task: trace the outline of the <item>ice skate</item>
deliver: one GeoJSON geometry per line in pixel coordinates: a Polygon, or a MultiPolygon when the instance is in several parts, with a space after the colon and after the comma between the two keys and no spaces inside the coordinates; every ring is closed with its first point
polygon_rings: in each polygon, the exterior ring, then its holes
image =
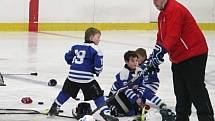
{"type": "Polygon", "coordinates": [[[53,103],[48,113],[49,116],[58,115],[59,113],[60,107],[55,103],[53,103]]]}
{"type": "Polygon", "coordinates": [[[162,121],[175,121],[176,120],[176,116],[174,112],[170,109],[167,108],[166,104],[161,104],[160,109],[160,113],[162,117],[162,121]]]}

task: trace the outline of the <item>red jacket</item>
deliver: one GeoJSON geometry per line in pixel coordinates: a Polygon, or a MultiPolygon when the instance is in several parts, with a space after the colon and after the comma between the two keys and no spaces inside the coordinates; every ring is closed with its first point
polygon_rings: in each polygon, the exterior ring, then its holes
{"type": "Polygon", "coordinates": [[[204,36],[190,12],[182,5],[176,1],[174,0],[168,0],[166,4],[164,9],[160,12],[158,19],[158,25],[157,42],[161,43],[161,44],[167,51],[169,55],[171,61],[176,64],[191,58],[208,52],[208,49],[205,37],[204,36]]]}

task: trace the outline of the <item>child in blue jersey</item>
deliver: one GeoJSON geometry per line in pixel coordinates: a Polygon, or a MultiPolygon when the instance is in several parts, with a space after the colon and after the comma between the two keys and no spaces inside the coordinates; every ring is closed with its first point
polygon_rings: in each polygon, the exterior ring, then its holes
{"type": "Polygon", "coordinates": [[[150,73],[147,72],[143,75],[138,78],[135,82],[130,85],[125,89],[119,93],[117,92],[123,88],[124,88],[128,81],[135,77],[139,72],[144,70],[145,69],[145,65],[144,64],[146,61],[147,57],[145,49],[140,48],[135,51],[129,51],[124,54],[125,65],[123,69],[116,75],[116,80],[113,84],[111,89],[110,96],[114,94],[116,94],[113,100],[111,100],[108,104],[112,111],[111,113],[114,115],[119,116],[127,116],[136,115],[142,112],[141,111],[140,109],[144,106],[145,106],[146,99],[150,101],[154,104],[155,107],[159,109],[162,116],[163,121],[174,121],[175,117],[174,113],[169,109],[167,108],[165,103],[157,96],[156,97],[156,92],[159,86],[159,79],[158,79],[156,70],[155,70],[150,73]]]}
{"type": "Polygon", "coordinates": [[[131,79],[137,76],[137,74],[141,72],[143,70],[142,69],[138,67],[138,57],[134,51],[128,51],[124,54],[124,58],[125,64],[123,68],[116,76],[116,81],[113,83],[109,96],[115,94],[115,96],[113,100],[110,100],[110,102],[108,102],[108,104],[112,111],[112,114],[116,116],[128,116],[135,115],[141,112],[140,108],[144,106],[145,100],[142,96],[144,89],[143,80],[143,76],[140,76],[137,80],[132,83],[128,85],[127,84],[131,79]],[[120,91],[117,91],[125,87],[126,85],[126,88],[120,91]]]}
{"type": "MultiPolygon", "coordinates": [[[[144,91],[142,95],[145,99],[149,100],[153,105],[154,107],[159,109],[162,116],[162,120],[165,121],[174,121],[175,119],[175,115],[171,110],[167,108],[167,106],[156,94],[157,91],[159,87],[160,83],[159,79],[158,78],[157,73],[159,72],[159,68],[157,67],[158,68],[154,68],[151,72],[147,72],[147,74],[144,74],[144,87],[145,87],[144,91]]],[[[140,67],[144,70],[146,67],[147,63],[148,63],[146,50],[142,48],[139,48],[135,50],[135,51],[138,57],[138,62],[140,67]]]]}
{"type": "MultiPolygon", "coordinates": [[[[160,106],[165,103],[163,102],[162,101],[159,97],[155,95],[159,87],[160,83],[160,82],[157,75],[157,70],[153,70],[149,73],[148,71],[144,76],[144,85],[145,89],[143,95],[143,96],[154,104],[155,104],[156,107],[160,107],[160,106]]],[[[147,58],[146,50],[142,48],[139,48],[135,50],[136,53],[138,57],[138,63],[140,68],[144,70],[146,68],[147,58]]]]}
{"type": "MultiPolygon", "coordinates": [[[[102,52],[99,48],[98,45],[100,41],[100,38],[101,34],[100,30],[90,27],[92,28],[88,28],[85,32],[85,41],[84,43],[72,45],[68,52],[66,52],[65,57],[66,62],[70,65],[70,68],[68,76],[65,81],[62,89],[58,95],[48,113],[50,115],[58,115],[60,107],[71,97],[75,99],[80,89],[82,90],[84,97],[84,101],[92,100],[94,101],[97,107],[99,107],[105,103],[105,100],[103,95],[104,91],[102,90],[97,82],[94,78],[94,75],[99,76],[99,75],[103,69],[103,56],[102,52]]],[[[118,119],[110,115],[110,111],[108,107],[107,106],[103,106],[100,110],[101,110],[100,114],[106,121],[110,120],[113,121],[117,121],[118,119]]]]}

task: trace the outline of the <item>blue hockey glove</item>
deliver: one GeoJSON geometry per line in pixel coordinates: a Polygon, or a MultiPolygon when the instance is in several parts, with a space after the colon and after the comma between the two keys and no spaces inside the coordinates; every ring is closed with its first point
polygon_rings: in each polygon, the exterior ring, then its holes
{"type": "Polygon", "coordinates": [[[159,67],[157,66],[164,62],[164,58],[163,60],[164,54],[165,54],[168,52],[164,49],[166,48],[164,48],[159,44],[158,43],[155,45],[155,49],[154,47],[152,54],[150,56],[149,61],[150,59],[149,63],[150,67],[152,65],[155,67],[159,67]]]}

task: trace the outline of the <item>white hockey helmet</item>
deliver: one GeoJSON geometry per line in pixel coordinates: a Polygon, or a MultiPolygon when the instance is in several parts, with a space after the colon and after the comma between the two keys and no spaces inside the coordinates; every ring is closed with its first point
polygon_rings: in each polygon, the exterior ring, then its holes
{"type": "Polygon", "coordinates": [[[79,119],[79,121],[96,121],[93,116],[89,115],[85,115],[84,117],[79,119]]]}

